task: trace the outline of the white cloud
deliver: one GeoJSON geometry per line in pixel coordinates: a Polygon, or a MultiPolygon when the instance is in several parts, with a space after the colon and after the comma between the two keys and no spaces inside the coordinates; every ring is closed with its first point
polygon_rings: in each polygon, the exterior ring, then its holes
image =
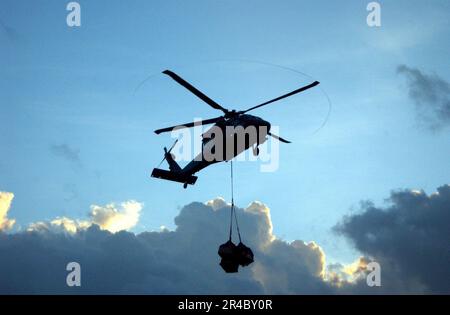
{"type": "Polygon", "coordinates": [[[338,287],[341,287],[345,285],[349,285],[356,284],[359,280],[364,280],[367,273],[367,267],[368,263],[373,260],[362,256],[353,262],[347,265],[343,265],[339,263],[327,266],[327,271],[325,276],[326,280],[338,287]]]}
{"type": "Polygon", "coordinates": [[[111,203],[104,206],[92,205],[88,220],[78,220],[65,217],[58,217],[55,219],[48,222],[37,222],[30,224],[28,231],[49,231],[56,232],[61,231],[71,233],[75,233],[81,230],[85,230],[93,224],[97,225],[102,229],[115,233],[124,230],[128,230],[136,226],[139,220],[140,212],[143,208],[143,204],[133,200],[123,202],[118,205],[111,203]]]}
{"type": "Polygon", "coordinates": [[[10,192],[1,192],[0,190],[0,231],[4,231],[9,230],[12,228],[15,223],[15,219],[9,219],[7,215],[10,208],[11,203],[14,197],[14,194],[10,192]]]}
{"type": "Polygon", "coordinates": [[[86,229],[92,225],[92,222],[85,220],[76,220],[65,217],[57,217],[57,218],[49,222],[42,221],[36,222],[30,224],[27,230],[29,231],[44,232],[52,232],[56,233],[61,232],[65,232],[74,234],[78,231],[86,229]]]}
{"type": "Polygon", "coordinates": [[[216,210],[229,206],[229,203],[228,205],[223,197],[218,197],[216,198],[215,198],[206,202],[205,204],[208,206],[212,207],[215,211],[216,210]]]}
{"type": "Polygon", "coordinates": [[[264,222],[264,226],[265,228],[258,231],[261,235],[260,234],[260,238],[265,241],[261,244],[263,246],[274,240],[275,236],[273,234],[273,225],[271,219],[270,213],[270,209],[263,203],[258,201],[253,201],[244,211],[255,214],[260,216],[264,222]]]}
{"type": "Polygon", "coordinates": [[[134,227],[138,223],[140,212],[143,208],[143,204],[133,200],[121,203],[118,207],[113,203],[103,206],[92,205],[90,215],[92,223],[99,225],[103,229],[107,230],[111,232],[117,232],[123,230],[128,230],[134,227]]]}

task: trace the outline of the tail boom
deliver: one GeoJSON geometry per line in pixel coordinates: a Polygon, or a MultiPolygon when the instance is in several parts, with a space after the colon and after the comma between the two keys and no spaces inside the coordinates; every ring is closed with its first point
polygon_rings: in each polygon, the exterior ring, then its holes
{"type": "Polygon", "coordinates": [[[194,185],[197,179],[197,176],[183,174],[182,172],[177,172],[164,170],[156,168],[154,168],[151,174],[151,176],[159,179],[163,179],[171,181],[179,182],[185,184],[194,185]]]}

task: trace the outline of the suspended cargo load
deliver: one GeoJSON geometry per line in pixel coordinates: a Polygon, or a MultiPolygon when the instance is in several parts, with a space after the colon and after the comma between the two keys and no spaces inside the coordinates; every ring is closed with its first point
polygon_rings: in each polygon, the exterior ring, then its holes
{"type": "Polygon", "coordinates": [[[242,243],[239,225],[234,204],[233,174],[233,162],[232,159],[230,163],[231,169],[231,198],[230,217],[229,240],[225,243],[219,246],[218,255],[222,258],[220,264],[227,273],[238,272],[239,265],[243,267],[250,265],[254,260],[254,255],[251,249],[242,243]],[[233,218],[234,218],[239,239],[239,243],[237,246],[232,242],[233,224],[233,218]]]}
{"type": "Polygon", "coordinates": [[[236,249],[236,254],[239,264],[244,267],[250,265],[254,260],[254,256],[252,250],[241,242],[236,246],[235,251],[236,249]]]}
{"type": "Polygon", "coordinates": [[[238,272],[239,262],[237,254],[238,254],[237,247],[230,239],[229,241],[221,245],[220,246],[218,252],[219,255],[222,259],[220,263],[221,267],[228,273],[233,273],[238,272]]]}

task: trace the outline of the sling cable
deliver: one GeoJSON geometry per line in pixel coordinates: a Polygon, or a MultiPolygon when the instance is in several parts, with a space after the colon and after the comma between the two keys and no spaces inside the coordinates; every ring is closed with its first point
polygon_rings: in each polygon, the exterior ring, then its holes
{"type": "Polygon", "coordinates": [[[248,247],[242,243],[240,231],[234,201],[234,183],[233,160],[230,160],[231,190],[230,224],[229,231],[229,240],[225,243],[219,246],[218,255],[222,258],[220,264],[223,269],[228,273],[233,273],[238,272],[239,265],[243,267],[247,266],[254,261],[254,256],[252,250],[248,247]],[[234,219],[239,240],[239,244],[235,245],[232,241],[233,227],[233,217],[234,219]]]}

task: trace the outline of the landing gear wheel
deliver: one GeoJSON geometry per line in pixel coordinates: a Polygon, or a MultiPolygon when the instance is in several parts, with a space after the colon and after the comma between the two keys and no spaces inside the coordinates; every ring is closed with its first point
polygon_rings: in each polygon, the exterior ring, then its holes
{"type": "Polygon", "coordinates": [[[183,186],[184,189],[186,189],[188,185],[187,183],[184,183],[183,186]]]}
{"type": "Polygon", "coordinates": [[[253,149],[253,154],[254,156],[258,156],[259,154],[259,147],[257,147],[253,149]]]}

